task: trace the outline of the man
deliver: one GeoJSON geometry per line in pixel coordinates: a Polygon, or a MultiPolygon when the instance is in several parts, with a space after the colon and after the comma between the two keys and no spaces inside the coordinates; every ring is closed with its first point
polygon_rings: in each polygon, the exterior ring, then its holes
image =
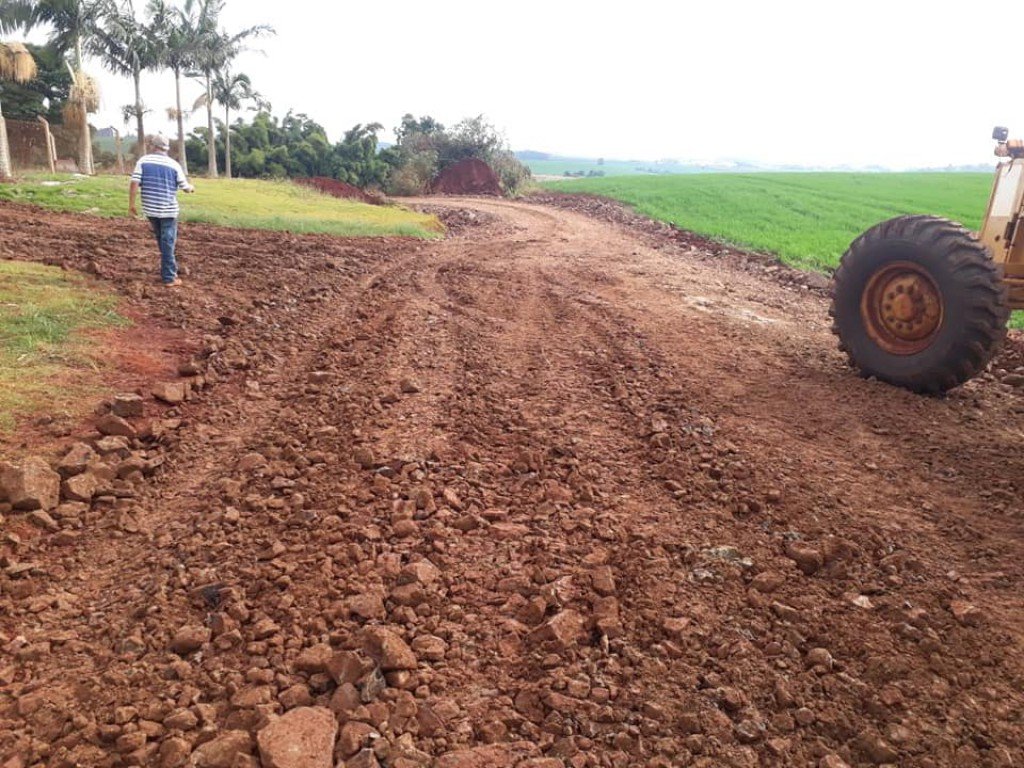
{"type": "Polygon", "coordinates": [[[144,214],[149,219],[161,253],[161,279],[165,287],[179,287],[182,281],[178,278],[175,254],[179,209],[177,198],[178,188],[189,194],[194,191],[179,163],[168,156],[169,140],[160,134],[149,139],[150,153],[140,158],[131,176],[129,195],[129,211],[132,216],[137,216],[136,200],[137,192],[141,188],[142,205],[144,214]]]}

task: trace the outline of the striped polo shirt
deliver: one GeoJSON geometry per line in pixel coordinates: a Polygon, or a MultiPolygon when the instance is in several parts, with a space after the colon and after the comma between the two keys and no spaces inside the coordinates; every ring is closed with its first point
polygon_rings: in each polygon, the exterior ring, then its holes
{"type": "Polygon", "coordinates": [[[131,177],[132,181],[140,184],[143,212],[147,217],[158,218],[176,218],[179,214],[179,207],[177,199],[177,190],[186,188],[188,184],[185,174],[179,163],[165,154],[153,153],[140,158],[131,177]]]}

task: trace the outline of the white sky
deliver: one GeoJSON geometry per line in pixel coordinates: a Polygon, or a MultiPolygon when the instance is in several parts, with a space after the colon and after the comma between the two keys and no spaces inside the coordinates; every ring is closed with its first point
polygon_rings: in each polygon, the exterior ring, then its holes
{"type": "MultiPolygon", "coordinates": [[[[267,55],[243,54],[237,65],[271,101],[277,116],[292,108],[324,124],[332,141],[357,122],[382,122],[388,142],[402,114],[431,115],[448,125],[481,112],[505,134],[513,148],[582,156],[627,159],[746,159],[767,163],[906,167],[989,162],[992,157],[991,126],[1002,123],[1024,134],[1024,99],[1015,80],[1023,67],[1012,2],[999,1],[902,0],[846,2],[716,0],[661,2],[642,0],[604,4],[574,0],[518,0],[514,3],[453,0],[393,0],[388,4],[289,0],[229,0],[224,21],[229,30],[263,22],[276,28],[277,36],[258,43],[267,55]]],[[[146,128],[171,130],[163,111],[174,103],[170,76],[147,74],[143,80],[144,98],[153,111],[146,128]]],[[[121,126],[120,106],[133,100],[130,83],[103,72],[104,108],[93,124],[121,126]]],[[[201,89],[189,83],[189,102],[201,89]]]]}

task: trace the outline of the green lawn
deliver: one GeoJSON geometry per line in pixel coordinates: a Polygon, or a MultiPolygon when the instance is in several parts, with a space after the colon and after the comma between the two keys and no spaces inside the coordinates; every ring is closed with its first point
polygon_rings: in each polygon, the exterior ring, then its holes
{"type": "MultiPolygon", "coordinates": [[[[395,206],[375,206],[334,198],[288,182],[253,180],[210,180],[194,179],[196,194],[180,195],[182,220],[234,227],[279,230],[301,233],[322,233],[343,236],[409,236],[425,238],[436,237],[443,229],[434,217],[395,206]]],[[[110,217],[127,216],[128,178],[116,176],[81,177],[33,175],[15,184],[0,185],[0,199],[40,205],[54,210],[87,213],[110,217]]]]}
{"type": "Polygon", "coordinates": [[[98,359],[86,332],[128,323],[115,312],[117,300],[83,278],[56,268],[31,263],[0,261],[0,430],[10,430],[18,417],[43,409],[55,413],[71,408],[97,384],[95,373],[98,359]]]}

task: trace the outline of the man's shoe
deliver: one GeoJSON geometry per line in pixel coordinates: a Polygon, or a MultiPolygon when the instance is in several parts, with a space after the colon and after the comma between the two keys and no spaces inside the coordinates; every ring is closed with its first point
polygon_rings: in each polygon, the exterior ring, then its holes
{"type": "Polygon", "coordinates": [[[175,278],[173,281],[164,283],[164,287],[169,288],[174,288],[179,287],[183,284],[181,278],[175,278]]]}

